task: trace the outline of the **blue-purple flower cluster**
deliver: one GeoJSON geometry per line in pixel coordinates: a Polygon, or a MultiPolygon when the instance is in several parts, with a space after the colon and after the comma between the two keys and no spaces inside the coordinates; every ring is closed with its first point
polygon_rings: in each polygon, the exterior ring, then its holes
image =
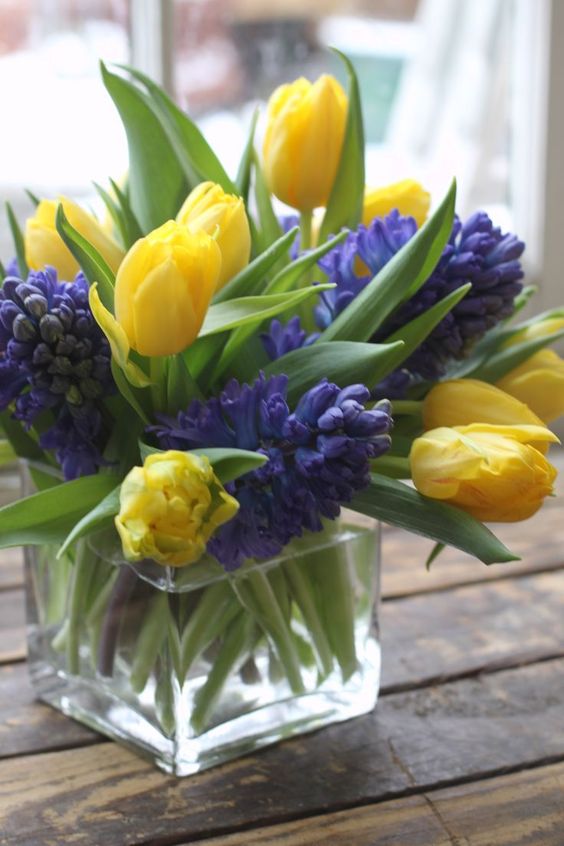
{"type": "Polygon", "coordinates": [[[264,465],[228,484],[226,488],[241,503],[237,516],[220,528],[208,544],[208,549],[227,570],[236,569],[247,558],[263,559],[279,553],[292,538],[302,535],[303,530],[318,531],[322,529],[322,518],[334,519],[339,514],[341,504],[351,501],[355,493],[369,483],[369,460],[383,454],[389,447],[392,422],[389,402],[383,401],[368,411],[365,406],[371,394],[363,384],[352,385],[342,389],[324,379],[306,392],[292,413],[286,400],[287,376],[277,375],[266,379],[262,373],[251,386],[232,379],[220,395],[205,402],[193,401],[185,412],[181,412],[175,417],[159,416],[159,424],[151,428],[161,448],[186,450],[203,447],[232,447],[257,451],[269,459],[264,465]]]}
{"type": "MultiPolygon", "coordinates": [[[[402,305],[380,329],[372,340],[381,341],[426,311],[453,291],[469,282],[473,285],[468,293],[441,322],[405,363],[401,371],[393,376],[394,387],[386,386],[386,396],[397,396],[407,387],[413,377],[434,380],[443,375],[449,362],[464,357],[478,340],[494,325],[513,314],[515,297],[522,289],[523,270],[519,259],[524,249],[524,243],[511,233],[504,234],[492,222],[485,212],[476,212],[464,224],[456,217],[450,238],[434,271],[415,295],[402,305]]],[[[329,325],[416,232],[416,224],[413,218],[401,216],[396,210],[385,218],[377,218],[367,227],[361,226],[319,262],[329,281],[336,284],[336,288],[323,292],[315,312],[317,323],[323,329],[329,325]],[[368,273],[359,272],[359,259],[368,269],[368,273]]]]}
{"type": "Polygon", "coordinates": [[[268,332],[261,333],[260,337],[267,354],[272,361],[276,360],[287,353],[300,348],[309,346],[315,342],[319,337],[319,333],[312,333],[308,335],[301,325],[300,317],[296,316],[289,320],[286,324],[282,324],[279,320],[275,319],[271,321],[268,332]]]}
{"type": "Polygon", "coordinates": [[[103,424],[99,401],[114,391],[109,344],[92,316],[88,301],[88,284],[81,273],[73,282],[59,282],[55,269],[47,268],[43,271],[31,272],[26,281],[14,276],[7,276],[0,291],[0,409],[4,410],[15,400],[14,416],[28,426],[32,425],[42,413],[48,412],[54,422],[40,435],[40,446],[53,450],[67,480],[94,473],[103,462],[100,447],[103,424]]]}

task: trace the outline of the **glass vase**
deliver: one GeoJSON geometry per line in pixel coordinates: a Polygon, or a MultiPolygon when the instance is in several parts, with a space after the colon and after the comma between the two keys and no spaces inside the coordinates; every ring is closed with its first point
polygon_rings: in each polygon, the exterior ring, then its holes
{"type": "Polygon", "coordinates": [[[56,547],[29,547],[26,552],[29,660],[32,682],[39,698],[79,721],[145,754],[165,771],[186,776],[278,741],[371,711],[377,699],[380,673],[380,651],[375,610],[379,592],[379,525],[350,511],[322,531],[292,542],[278,558],[250,563],[228,574],[211,557],[182,568],[164,567],[148,559],[135,565],[124,562],[114,530],[83,539],[58,559],[56,547]]]}

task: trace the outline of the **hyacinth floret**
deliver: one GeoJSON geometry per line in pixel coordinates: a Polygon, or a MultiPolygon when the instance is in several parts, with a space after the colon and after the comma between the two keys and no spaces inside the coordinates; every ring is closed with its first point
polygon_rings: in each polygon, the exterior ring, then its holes
{"type": "Polygon", "coordinates": [[[108,342],[92,316],[88,301],[88,284],[80,272],[74,282],[59,282],[54,268],[46,268],[42,271],[31,272],[25,281],[15,276],[7,276],[0,292],[0,407],[3,411],[15,400],[14,416],[29,427],[42,412],[50,411],[55,419],[53,425],[40,436],[40,445],[46,449],[53,449],[67,479],[96,472],[102,461],[99,445],[102,423],[100,401],[114,390],[111,368],[111,356],[108,342]]]}
{"type": "Polygon", "coordinates": [[[220,395],[205,402],[197,400],[175,417],[159,415],[159,424],[150,428],[162,448],[183,450],[206,447],[233,447],[257,451],[269,459],[264,465],[226,485],[227,490],[241,503],[239,513],[217,531],[207,547],[227,570],[236,569],[247,558],[263,559],[279,553],[290,540],[306,531],[322,530],[322,518],[334,519],[339,513],[341,504],[351,501],[355,493],[369,483],[370,461],[389,449],[391,427],[390,404],[384,400],[369,410],[364,407],[371,393],[364,385],[352,385],[342,389],[324,379],[305,393],[291,412],[287,402],[287,376],[277,375],[266,378],[262,373],[251,386],[232,379],[220,395]]]}
{"type": "MultiPolygon", "coordinates": [[[[380,329],[372,340],[381,341],[401,328],[463,285],[471,283],[470,291],[435,328],[424,342],[403,365],[403,370],[418,378],[434,380],[443,376],[450,361],[463,358],[488,330],[513,313],[515,297],[522,289],[523,270],[519,259],[524,249],[524,243],[511,233],[503,234],[484,211],[477,211],[464,224],[456,216],[449,240],[435,269],[416,294],[403,304],[380,329]]],[[[320,328],[327,327],[350,302],[415,233],[416,225],[413,219],[393,211],[383,219],[377,218],[367,227],[361,226],[320,261],[320,265],[336,288],[322,293],[315,315],[320,328]],[[359,273],[359,259],[369,270],[369,274],[359,273]]]]}
{"type": "Polygon", "coordinates": [[[286,324],[282,324],[279,320],[275,319],[271,321],[268,331],[260,335],[264,348],[270,360],[275,360],[289,352],[293,351],[300,348],[309,346],[315,342],[319,337],[319,333],[312,333],[308,335],[301,325],[300,317],[294,315],[286,324]]]}

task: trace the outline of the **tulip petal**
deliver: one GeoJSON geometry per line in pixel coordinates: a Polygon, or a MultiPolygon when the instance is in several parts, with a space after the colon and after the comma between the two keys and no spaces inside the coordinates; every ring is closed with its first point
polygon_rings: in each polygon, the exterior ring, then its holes
{"type": "Polygon", "coordinates": [[[97,289],[97,284],[95,283],[89,288],[89,304],[95,319],[107,338],[112,352],[112,356],[116,363],[123,371],[130,384],[136,387],[146,387],[151,384],[150,380],[136,364],[128,360],[130,349],[129,343],[125,331],[101,301],[97,289]]]}

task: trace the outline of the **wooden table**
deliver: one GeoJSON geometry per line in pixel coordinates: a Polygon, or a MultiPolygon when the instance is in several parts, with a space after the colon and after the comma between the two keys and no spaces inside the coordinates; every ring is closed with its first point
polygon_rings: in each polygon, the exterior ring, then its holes
{"type": "Polygon", "coordinates": [[[382,693],[374,714],[290,741],[191,778],[178,780],[163,774],[141,759],[34,700],[26,675],[20,557],[17,551],[2,554],[0,574],[0,844],[14,846],[134,846],[167,846],[203,842],[208,846],[518,846],[564,846],[564,496],[558,496],[529,522],[501,528],[499,535],[524,558],[522,562],[488,568],[452,550],[440,557],[427,574],[423,567],[429,543],[395,530],[385,531],[382,624],[384,660],[382,693]]]}

